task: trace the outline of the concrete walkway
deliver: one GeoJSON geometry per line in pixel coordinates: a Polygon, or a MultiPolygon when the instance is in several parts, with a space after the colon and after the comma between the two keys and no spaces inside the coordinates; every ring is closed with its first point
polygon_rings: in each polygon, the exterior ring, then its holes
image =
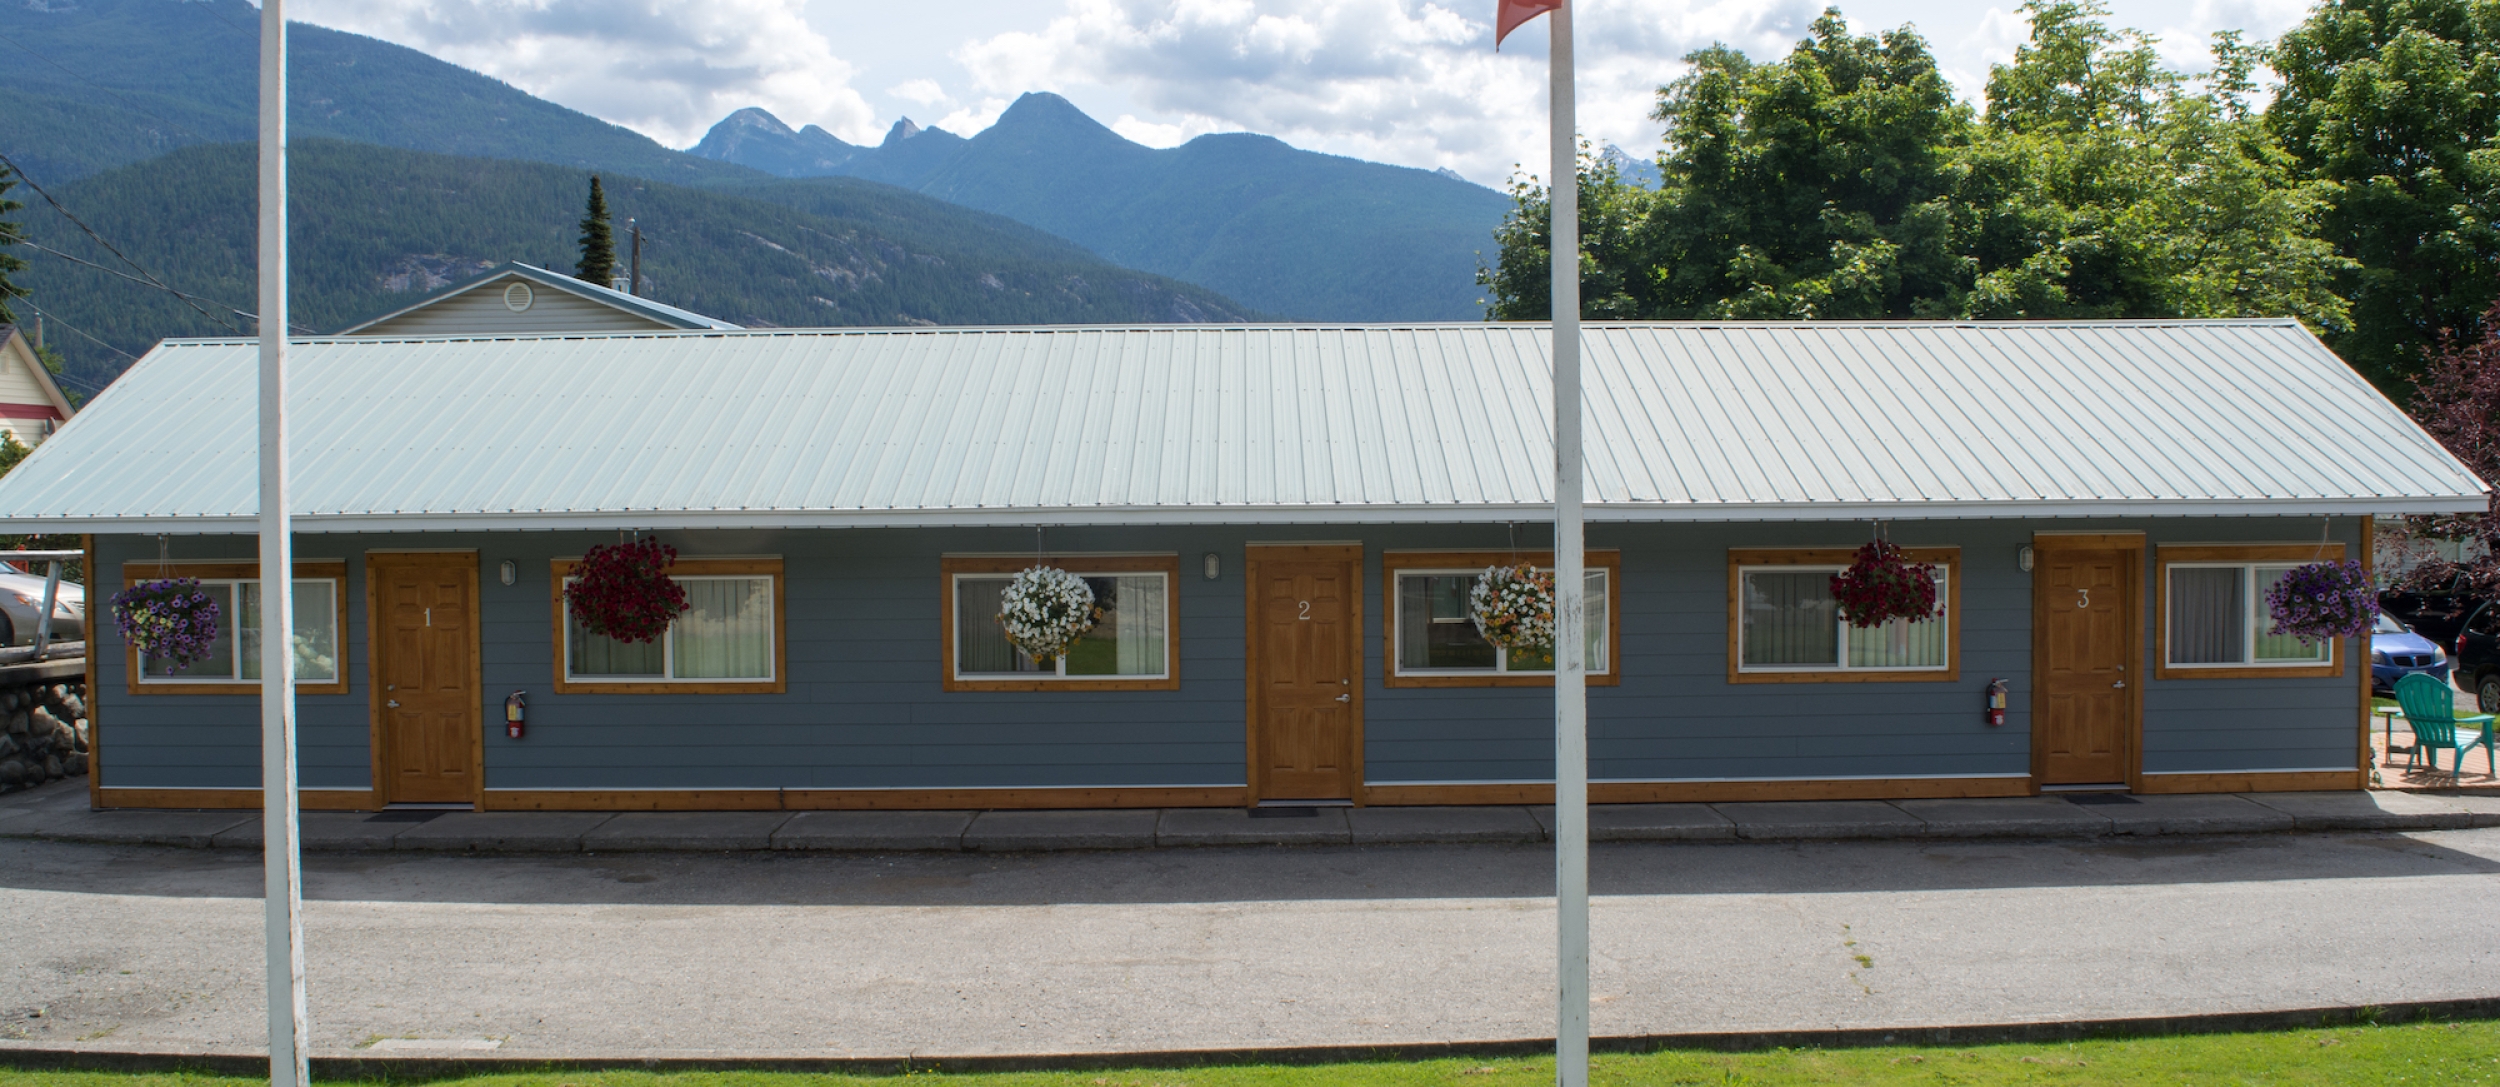
{"type": "MultiPolygon", "coordinates": [[[[1002,853],[327,853],[306,858],[306,923],[313,1052],[330,1057],[551,1059],[950,1058],[1484,1042],[1552,1034],[1551,849],[1531,843],[1002,853]]],[[[2009,1025],[2471,1000],[2500,996],[2500,945],[2479,935],[2500,890],[2500,828],[2437,831],[2045,839],[1602,843],[1592,850],[1594,1023],[1600,1036],[2009,1025]]],[[[0,840],[0,1052],[251,1054],[264,1032],[260,857],[248,851],[0,840]]]]}
{"type": "MultiPolygon", "coordinates": [[[[846,852],[999,852],[1150,849],[1259,845],[1520,844],[1552,840],[1552,809],[1523,807],[1293,808],[1284,813],[1221,809],[1018,811],[861,811],[668,813],[466,812],[308,813],[303,818],[304,848],[321,852],[420,851],[523,853],[695,852],[776,850],[846,852]]],[[[2084,838],[2341,830],[2426,830],[2500,826],[2500,797],[2480,793],[2344,792],[1877,801],[1815,801],[1597,806],[1591,810],[1592,838],[1598,841],[1789,841],[1852,839],[2084,838]]],[[[256,811],[90,811],[80,783],[63,782],[0,799],[0,838],[259,850],[262,832],[256,811]]]]}

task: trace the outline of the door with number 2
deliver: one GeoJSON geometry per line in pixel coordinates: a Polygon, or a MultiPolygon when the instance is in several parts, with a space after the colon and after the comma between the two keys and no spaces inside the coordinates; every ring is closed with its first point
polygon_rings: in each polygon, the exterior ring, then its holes
{"type": "Polygon", "coordinates": [[[1249,783],[1253,800],[1351,800],[1361,785],[1362,636],[1361,591],[1362,550],[1359,545],[1251,546],[1245,564],[1249,598],[1248,649],[1249,783]]]}

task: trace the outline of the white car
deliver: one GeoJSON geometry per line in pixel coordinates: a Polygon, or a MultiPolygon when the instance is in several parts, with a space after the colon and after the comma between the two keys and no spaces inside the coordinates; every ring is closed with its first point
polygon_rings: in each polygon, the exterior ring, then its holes
{"type": "MultiPolygon", "coordinates": [[[[13,647],[34,645],[46,580],[43,575],[22,573],[0,565],[0,645],[13,647]]],[[[54,613],[49,633],[53,642],[83,641],[85,636],[84,587],[64,580],[57,588],[54,613]]]]}

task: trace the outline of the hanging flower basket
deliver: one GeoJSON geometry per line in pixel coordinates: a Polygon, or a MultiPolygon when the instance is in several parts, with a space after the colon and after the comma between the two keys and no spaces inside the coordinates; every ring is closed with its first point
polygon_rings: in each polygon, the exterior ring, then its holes
{"type": "Polygon", "coordinates": [[[146,657],[150,664],[162,664],[176,672],[204,658],[217,637],[222,610],[213,598],[201,591],[197,579],[167,579],[139,582],[115,594],[110,605],[118,633],[146,657]]]}
{"type": "Polygon", "coordinates": [[[2377,594],[2367,569],[2356,560],[2307,564],[2288,570],[2266,593],[2266,603],[2274,624],[2273,634],[2294,636],[2306,644],[2317,644],[2341,637],[2358,636],[2370,632],[2376,620],[2377,594]]]}
{"type": "Polygon", "coordinates": [[[1555,641],[1555,582],[1551,572],[1541,572],[1525,562],[1511,567],[1489,566],[1476,580],[1469,597],[1469,615],[1485,641],[1505,650],[1550,650],[1555,641]]]}
{"type": "Polygon", "coordinates": [[[690,607],[684,589],[665,574],[677,556],[674,548],[647,538],[620,544],[593,546],[573,570],[573,581],[564,591],[569,612],[591,633],[630,643],[652,642],[665,633],[672,621],[690,607]]]}
{"type": "Polygon", "coordinates": [[[1896,619],[1921,620],[1934,617],[1939,609],[1934,566],[1910,562],[1903,548],[1881,540],[1868,543],[1857,550],[1851,565],[1831,579],[1831,589],[1844,621],[1857,628],[1878,628],[1896,619]]]}
{"type": "Polygon", "coordinates": [[[1081,577],[1056,567],[1037,565],[1016,573],[1003,593],[999,621],[1009,642],[1039,663],[1049,665],[1095,625],[1101,616],[1092,590],[1081,577]]]}

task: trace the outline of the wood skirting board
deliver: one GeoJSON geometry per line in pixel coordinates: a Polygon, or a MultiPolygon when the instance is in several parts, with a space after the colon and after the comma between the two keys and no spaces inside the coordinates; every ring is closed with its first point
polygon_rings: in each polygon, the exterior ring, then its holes
{"type": "MultiPolygon", "coordinates": [[[[1021,810],[1128,808],[1243,807],[1250,801],[1244,786],[916,789],[485,790],[483,811],[1021,810]]],[[[2036,794],[2029,777],[1989,777],[1686,782],[1597,782],[1590,785],[1590,802],[1604,804],[2019,797],[2036,794]]],[[[2354,771],[2145,774],[2136,793],[2168,794],[2354,790],[2364,787],[2354,771]]],[[[1551,804],[1552,786],[1538,783],[1368,785],[1360,802],[1377,806],[1551,804]]],[[[96,793],[99,808],[258,810],[262,793],[253,789],[104,787],[96,793]]],[[[371,791],[307,789],[300,794],[304,811],[378,811],[371,791]]]]}
{"type": "MultiPolygon", "coordinates": [[[[2035,790],[2028,776],[2011,777],[1649,782],[1591,782],[1588,799],[1595,804],[1680,803],[1707,802],[1972,798],[2030,796],[2035,790]]],[[[1469,805],[1552,804],[1553,786],[1537,783],[1461,784],[1368,785],[1364,801],[1371,805],[1469,805]]]]}
{"type": "MultiPolygon", "coordinates": [[[[261,809],[262,793],[259,789],[107,787],[94,790],[94,805],[99,808],[252,810],[261,809]]],[[[299,809],[307,811],[378,811],[371,790],[301,789],[298,794],[299,809]]]]}
{"type": "Polygon", "coordinates": [[[2147,773],[2140,775],[2133,791],[2146,794],[2170,794],[2357,790],[2367,788],[2367,771],[2303,771],[2204,773],[2147,773]]]}

